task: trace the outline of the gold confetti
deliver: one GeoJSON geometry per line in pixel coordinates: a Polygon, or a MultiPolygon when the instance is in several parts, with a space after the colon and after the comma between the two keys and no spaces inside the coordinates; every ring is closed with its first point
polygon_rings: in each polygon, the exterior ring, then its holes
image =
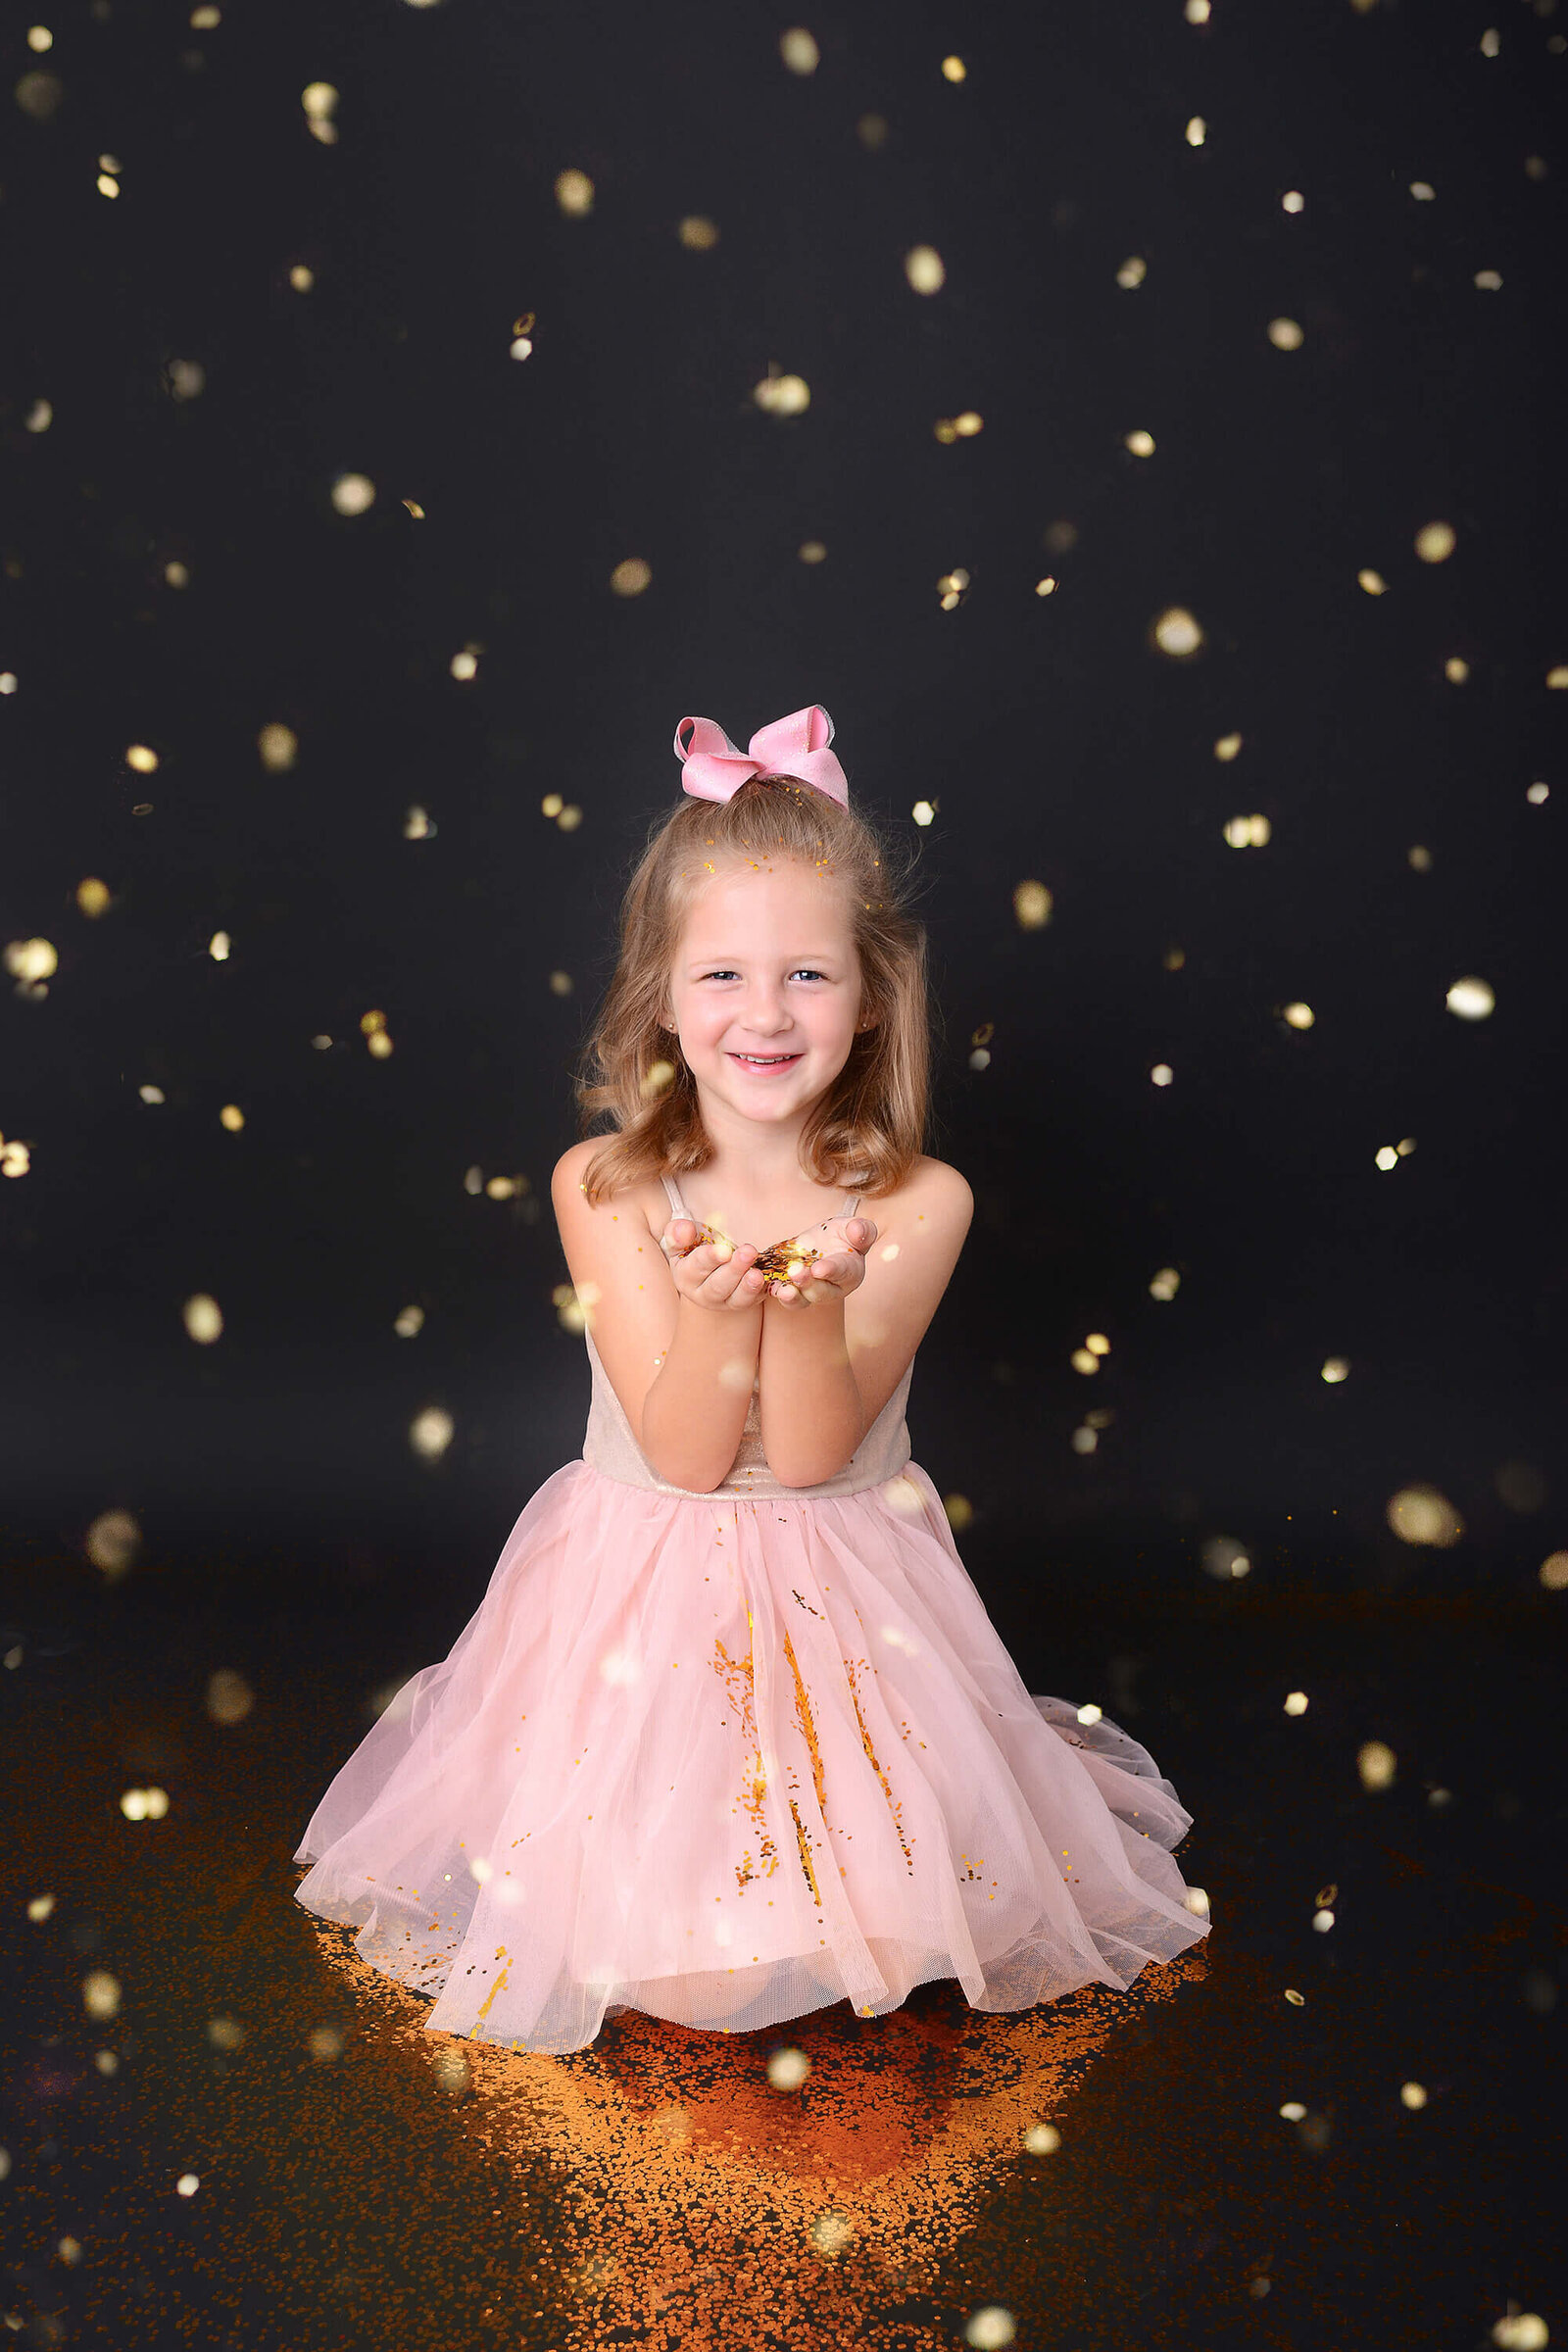
{"type": "Polygon", "coordinates": [[[555,194],[558,206],[563,214],[569,217],[585,217],[592,211],[595,194],[594,182],[586,173],[577,169],[566,169],[558,175],[555,182],[555,194]]]}
{"type": "Polygon", "coordinates": [[[35,121],[48,122],[58,110],[65,96],[65,85],[57,75],[49,72],[34,71],[24,74],[15,85],[14,96],[21,109],[35,121]]]}
{"type": "Polygon", "coordinates": [[[1427,1484],[1414,1484],[1397,1492],[1387,1504],[1386,1518],[1394,1533],[1408,1544],[1446,1548],[1458,1542],[1465,1532],[1463,1519],[1438,1488],[1427,1484]]]}
{"type": "Polygon", "coordinates": [[[914,291],[922,295],[931,295],[940,291],[946,281],[946,270],[941,255],[933,246],[918,245],[906,252],[904,267],[907,282],[914,291]]]}
{"type": "Polygon", "coordinates": [[[704,216],[691,215],[682,219],[678,225],[679,242],[691,251],[710,251],[715,246],[719,238],[719,230],[711,220],[704,216]]]}
{"type": "Polygon", "coordinates": [[[1152,639],[1160,651],[1175,659],[1187,659],[1200,650],[1204,641],[1202,630],[1193,613],[1185,608],[1172,607],[1158,614],[1152,625],[1152,639]]]}
{"type": "Polygon", "coordinates": [[[785,31],[779,42],[780,55],[788,71],[798,75],[807,76],[813,74],[820,61],[819,47],[811,33],[804,27],[794,27],[785,31]]]}
{"type": "Polygon", "coordinates": [[[4,951],[4,960],[7,971],[24,983],[31,985],[47,981],[58,969],[58,953],[53,944],[43,937],[9,942],[4,951]]]}
{"type": "Polygon", "coordinates": [[[443,1407],[432,1405],[423,1409],[409,1426],[409,1441],[414,1451],[425,1460],[439,1460],[451,1445],[455,1432],[453,1416],[443,1407]]]}
{"type": "Polygon", "coordinates": [[[642,558],[626,558],[616,564],[612,572],[610,582],[612,593],[618,597],[629,599],[645,593],[653,577],[650,564],[642,558]]]}
{"type": "Polygon", "coordinates": [[[767,414],[780,416],[801,415],[809,406],[810,392],[806,380],[798,374],[776,372],[770,368],[768,374],[754,387],[755,403],[767,414]]]}
{"type": "Polygon", "coordinates": [[[1016,2335],[1016,2323],[1010,2310],[1001,2305],[987,2305],[979,2308],[967,2320],[964,2329],[964,2342],[981,2352],[998,2352],[998,2348],[1012,2345],[1016,2335]]]}
{"type": "Polygon", "coordinates": [[[132,1513],[122,1508],[115,1508],[99,1513],[85,1533],[84,1547],[88,1561],[113,1582],[129,1572],[139,1554],[143,1539],[140,1525],[132,1513]]]}
{"type": "Polygon", "coordinates": [[[331,502],[337,512],[346,516],[357,516],[367,512],[373,503],[376,494],[374,484],[366,475],[352,472],[335,477],[331,491],[331,502]]]}
{"type": "Polygon", "coordinates": [[[337,143],[338,129],[333,119],[340,95],[335,87],[323,81],[308,84],[300,96],[309,131],[322,144],[337,143]]]}
{"type": "Polygon", "coordinates": [[[1039,880],[1029,879],[1016,884],[1012,894],[1012,902],[1015,918],[1021,929],[1032,930],[1044,927],[1050,920],[1054,904],[1052,892],[1039,880]]]}
{"type": "Polygon", "coordinates": [[[1452,983],[1446,993],[1446,1002],[1448,1009],[1460,1018],[1473,1021],[1489,1017],[1496,1005],[1494,991],[1486,980],[1470,974],[1452,983]]]}
{"type": "Polygon", "coordinates": [[[212,1345],[220,1337],[223,1327],[222,1314],[216,1300],[211,1295],[198,1293],[186,1298],[182,1310],[182,1317],[188,1336],[199,1345],[212,1345]]]}
{"type": "Polygon", "coordinates": [[[1362,1742],[1357,1751],[1357,1768],[1363,1787],[1370,1791],[1382,1790],[1393,1785],[1396,1775],[1396,1757],[1391,1746],[1378,1739],[1362,1742]]]}
{"type": "Polygon", "coordinates": [[[1271,824],[1265,814],[1237,815],[1228,820],[1223,829],[1223,837],[1230,846],[1238,848],[1266,846],[1271,837],[1271,824]]]}
{"type": "Polygon", "coordinates": [[[287,772],[296,765],[300,742],[294,730],[282,722],[271,722],[262,728],[257,739],[262,764],[270,772],[287,772]]]}
{"type": "Polygon", "coordinates": [[[1415,551],[1421,561],[1434,564],[1444,562],[1452,554],[1456,545],[1456,534],[1452,526],[1446,521],[1435,521],[1425,525],[1417,532],[1414,542],[1415,551]]]}

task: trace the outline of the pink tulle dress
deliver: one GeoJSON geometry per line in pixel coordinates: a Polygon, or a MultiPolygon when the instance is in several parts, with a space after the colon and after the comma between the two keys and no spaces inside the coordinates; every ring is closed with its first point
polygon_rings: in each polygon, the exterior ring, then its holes
{"type": "MultiPolygon", "coordinates": [[[[938,1493],[908,1453],[906,1375],[844,1470],[809,1489],[783,1488],[766,1468],[755,1393],[733,1467],[713,1493],[672,1488],[645,1459],[588,1336],[592,1396],[583,1453],[547,1479],[516,1519],[481,1601],[446,1658],[408,1679],[331,1781],[293,1858],[310,1866],[295,1894],[311,1913],[351,1927],[366,1961],[435,2001],[426,2028],[560,2055],[591,2044],[608,2011],[630,2007],[693,2029],[764,2029],[847,1998],[862,2016],[894,2010],[922,1980],[955,1979],[976,2010],[1023,2010],[1094,1981],[1125,1988],[1149,1962],[1165,1964],[1206,1933],[1171,1855],[1192,1822],[1145,1747],[1105,1719],[1084,1722],[1072,1702],[1029,1694],[958,1556],[938,1493]]],[[[672,1214],[691,1214],[667,1178],[672,1214]]]]}

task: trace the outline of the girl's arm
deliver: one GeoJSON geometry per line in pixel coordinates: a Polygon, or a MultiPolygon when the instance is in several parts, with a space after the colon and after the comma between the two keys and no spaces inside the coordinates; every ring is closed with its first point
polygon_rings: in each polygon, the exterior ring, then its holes
{"type": "Polygon", "coordinates": [[[761,1428],[764,1454],[773,1473],[786,1486],[810,1486],[833,1476],[845,1466],[899,1385],[948,1286],[972,1218],[972,1193],[958,1170],[926,1158],[888,1207],[885,1224],[874,1224],[861,1277],[846,1289],[802,1277],[800,1300],[786,1304],[769,1295],[763,1310],[760,1352],[761,1428]]]}
{"type": "Polygon", "coordinates": [[[694,1250],[673,1269],[637,1205],[623,1197],[590,1206],[580,1187],[599,1139],[591,1139],[564,1153],[553,1173],[552,1194],[564,1256],[588,1319],[596,1350],[642,1450],[655,1470],[673,1485],[711,1493],[734,1460],[757,1371],[762,1315],[761,1281],[747,1282],[752,1252],[739,1250],[724,1264],[712,1249],[694,1250]]]}

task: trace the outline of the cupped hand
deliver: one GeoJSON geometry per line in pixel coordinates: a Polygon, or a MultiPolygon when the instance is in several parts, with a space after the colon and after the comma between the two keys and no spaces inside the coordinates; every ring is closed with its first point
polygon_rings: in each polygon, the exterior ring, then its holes
{"type": "Polygon", "coordinates": [[[864,1277],[866,1254],[877,1237],[877,1225],[865,1217],[830,1220],[825,1250],[806,1262],[797,1281],[773,1281],[768,1287],[770,1298],[784,1306],[808,1305],[845,1298],[859,1286],[864,1277]]]}
{"type": "Polygon", "coordinates": [[[757,1304],[763,1295],[763,1276],[754,1268],[758,1250],[752,1244],[701,1243],[697,1224],[690,1218],[672,1218],[660,1237],[678,1296],[706,1309],[749,1309],[757,1304]]]}

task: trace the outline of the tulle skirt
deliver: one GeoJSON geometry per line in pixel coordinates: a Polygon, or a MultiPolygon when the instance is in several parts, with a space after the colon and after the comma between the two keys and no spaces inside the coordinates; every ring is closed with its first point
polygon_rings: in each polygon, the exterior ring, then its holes
{"type": "Polygon", "coordinates": [[[1146,1749],[1107,1720],[1084,1725],[1071,1702],[1029,1694],[960,1560],[935,1487],[914,1463],[887,1484],[836,1498],[680,1496],[622,1483],[578,1460],[548,1478],[517,1518],[478,1607],[447,1657],[405,1682],[325,1789],[294,1858],[310,1866],[295,1894],[311,1913],[357,1929],[356,1949],[381,1972],[434,1997],[427,2028],[559,2055],[590,2044],[609,2011],[629,2007],[693,2028],[737,2031],[772,2026],[847,1997],[863,2016],[896,2009],[918,1982],[954,1978],[976,2010],[1022,2010],[1094,1981],[1125,1988],[1148,1963],[1166,1963],[1206,1933],[1171,1855],[1192,1822],[1146,1749]]]}

